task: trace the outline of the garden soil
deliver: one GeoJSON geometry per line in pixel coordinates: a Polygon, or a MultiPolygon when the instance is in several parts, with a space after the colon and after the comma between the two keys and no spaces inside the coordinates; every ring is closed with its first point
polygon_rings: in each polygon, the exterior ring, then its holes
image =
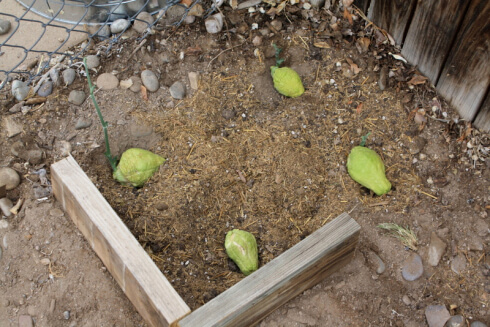
{"type": "Polygon", "coordinates": [[[12,201],[25,200],[19,213],[6,219],[9,227],[0,230],[3,254],[0,263],[0,326],[15,326],[28,314],[38,326],[142,326],[146,325],[51,193],[39,197],[39,190],[50,190],[39,169],[49,170],[50,165],[70,152],[189,306],[196,309],[244,277],[225,253],[223,243],[227,231],[236,228],[247,230],[256,236],[261,267],[343,212],[348,212],[362,226],[360,239],[353,261],[342,269],[273,312],[259,326],[426,326],[425,309],[431,305],[444,305],[452,315],[461,314],[470,321],[488,322],[490,296],[489,217],[490,200],[488,136],[460,119],[415,68],[392,56],[396,51],[386,34],[354,15],[353,25],[340,13],[300,9],[291,5],[273,20],[266,14],[222,8],[226,21],[224,32],[208,35],[200,18],[190,25],[159,29],[140,47],[142,41],[131,35],[111,50],[102,40],[89,50],[101,57],[101,66],[91,72],[94,82],[101,73],[113,73],[122,81],[138,75],[147,68],[158,75],[161,86],[154,94],[141,87],[136,93],[127,89],[97,90],[95,95],[107,122],[112,153],[119,156],[130,147],[146,148],[168,159],[141,189],[117,184],[106,159],[103,132],[90,98],[79,106],[68,103],[70,90],[90,92],[80,64],[76,81],[70,86],[58,85],[45,102],[19,114],[8,113],[15,102],[7,89],[1,90],[1,117],[13,116],[23,128],[23,133],[9,139],[2,129],[1,166],[13,167],[21,176],[21,185],[6,194],[12,201]],[[367,135],[366,146],[380,154],[393,187],[389,193],[378,197],[352,180],[346,170],[347,154],[367,135]],[[285,98],[275,91],[270,73],[276,53],[273,43],[282,49],[283,65],[297,70],[307,91],[298,98],[285,98]],[[390,222],[411,229],[419,241],[410,248],[377,225],[390,222]],[[403,279],[401,271],[413,251],[421,255],[424,271],[414,282],[403,279]],[[429,245],[435,234],[447,246],[437,266],[428,265],[429,245]],[[11,153],[17,148],[42,150],[43,157],[33,164],[11,153]],[[177,80],[186,85],[186,96],[181,100],[171,97],[170,88],[177,80]],[[84,129],[74,129],[80,119],[91,124],[84,129]],[[192,85],[188,73],[197,73],[197,85],[192,85]]]}

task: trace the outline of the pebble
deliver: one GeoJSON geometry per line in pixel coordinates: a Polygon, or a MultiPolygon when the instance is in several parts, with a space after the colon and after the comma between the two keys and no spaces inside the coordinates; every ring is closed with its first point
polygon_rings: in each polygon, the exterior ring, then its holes
{"type": "Polygon", "coordinates": [[[405,280],[409,281],[413,281],[417,279],[422,276],[424,269],[423,270],[422,258],[416,253],[412,253],[405,261],[403,265],[402,271],[402,275],[405,280]]]}
{"type": "Polygon", "coordinates": [[[11,138],[23,132],[23,125],[19,123],[18,124],[12,116],[8,116],[4,117],[4,124],[8,139],[9,138],[11,138]]]}
{"type": "Polygon", "coordinates": [[[74,81],[76,76],[76,72],[75,69],[71,68],[67,68],[69,69],[64,70],[62,74],[63,79],[65,86],[71,85],[74,81]]]}
{"type": "Polygon", "coordinates": [[[223,17],[220,13],[216,13],[218,14],[213,15],[205,20],[205,27],[207,32],[211,34],[215,34],[221,31],[223,26],[223,17]]]}
{"type": "Polygon", "coordinates": [[[11,214],[10,210],[13,206],[13,204],[11,200],[7,198],[1,198],[0,201],[0,209],[5,216],[7,217],[11,216],[12,212],[11,214]]]}
{"type": "Polygon", "coordinates": [[[0,229],[7,229],[8,227],[8,221],[4,219],[1,219],[0,222],[0,229]]]}
{"type": "Polygon", "coordinates": [[[464,317],[460,315],[455,315],[457,316],[453,316],[446,322],[445,327],[466,327],[466,323],[464,317]]]}
{"type": "Polygon", "coordinates": [[[79,118],[75,126],[75,129],[78,130],[87,128],[91,126],[93,121],[82,118],[79,118]]]}
{"type": "Polygon", "coordinates": [[[88,69],[92,69],[98,67],[100,64],[100,59],[98,56],[94,55],[90,55],[86,57],[86,64],[88,68],[88,69]]]}
{"type": "Polygon", "coordinates": [[[131,76],[132,84],[129,88],[132,92],[140,92],[141,90],[142,82],[140,77],[136,76],[131,76]]]}
{"type": "Polygon", "coordinates": [[[12,82],[11,91],[13,96],[19,101],[23,101],[27,96],[30,90],[30,88],[27,84],[27,82],[23,82],[19,80],[15,80],[12,82]]]}
{"type": "Polygon", "coordinates": [[[49,312],[52,313],[54,312],[56,305],[56,301],[55,299],[51,299],[49,308],[49,312]]]}
{"type": "Polygon", "coordinates": [[[428,263],[432,266],[437,266],[441,259],[445,251],[446,247],[446,243],[445,243],[437,236],[435,232],[432,232],[431,237],[428,253],[428,263]]]}
{"type": "Polygon", "coordinates": [[[163,20],[166,25],[172,25],[180,21],[183,16],[186,12],[186,8],[185,8],[181,6],[173,6],[169,8],[168,8],[165,14],[165,16],[163,20]]]}
{"type": "Polygon", "coordinates": [[[196,18],[196,16],[191,15],[187,15],[184,19],[184,23],[189,25],[195,22],[196,18]]]}
{"type": "Polygon", "coordinates": [[[125,80],[121,80],[119,84],[120,88],[125,89],[129,89],[133,84],[133,82],[131,78],[125,80]]]}
{"type": "Polygon", "coordinates": [[[157,77],[154,72],[153,72],[149,70],[144,70],[141,74],[141,81],[148,91],[153,92],[157,91],[159,88],[159,82],[157,77]]]}
{"type": "Polygon", "coordinates": [[[35,199],[39,199],[43,198],[48,197],[50,196],[51,192],[50,188],[45,188],[41,186],[37,186],[33,187],[33,195],[35,199]]]}
{"type": "Polygon", "coordinates": [[[8,33],[11,27],[11,25],[10,21],[2,19],[0,19],[0,35],[4,35],[4,34],[8,33]]]}
{"type": "Polygon", "coordinates": [[[483,242],[484,244],[483,239],[478,236],[474,235],[468,242],[468,249],[471,251],[483,251],[484,247],[483,242]]]}
{"type": "Polygon", "coordinates": [[[170,88],[169,90],[172,97],[176,99],[184,99],[184,98],[186,94],[186,90],[185,86],[182,82],[178,81],[174,83],[173,83],[170,88]]]}
{"type": "Polygon", "coordinates": [[[475,223],[474,222],[474,227],[478,236],[483,237],[484,237],[488,234],[490,230],[489,223],[482,219],[477,219],[475,223]]]}
{"type": "Polygon", "coordinates": [[[42,97],[45,97],[50,96],[53,90],[53,82],[49,81],[45,81],[40,87],[37,92],[38,95],[42,97]]]}
{"type": "Polygon", "coordinates": [[[403,303],[408,306],[411,305],[411,302],[410,298],[406,295],[405,294],[402,298],[403,303]]]}
{"type": "Polygon", "coordinates": [[[53,83],[53,85],[58,85],[59,77],[59,69],[57,68],[53,69],[52,68],[49,72],[49,75],[51,79],[51,80],[53,83]]]}
{"type": "Polygon", "coordinates": [[[48,266],[51,262],[49,258],[42,258],[40,261],[41,264],[45,266],[48,266]]]}
{"type": "Polygon", "coordinates": [[[189,72],[188,75],[189,80],[191,88],[191,89],[196,90],[198,90],[199,84],[199,73],[195,72],[189,72]]]}
{"type": "Polygon", "coordinates": [[[154,18],[147,12],[141,12],[136,18],[133,25],[133,29],[137,31],[138,33],[142,33],[154,22],[154,18]]]}
{"type": "Polygon", "coordinates": [[[471,323],[470,327],[487,327],[487,325],[486,324],[479,321],[475,321],[471,323]]]}
{"type": "Polygon", "coordinates": [[[33,327],[33,321],[31,316],[27,315],[20,315],[19,317],[18,326],[21,327],[33,327]]]}
{"type": "Polygon", "coordinates": [[[109,38],[111,35],[111,30],[109,26],[108,25],[104,25],[100,30],[98,30],[96,35],[101,38],[106,39],[104,38],[109,38]]]}
{"type": "Polygon", "coordinates": [[[377,274],[381,274],[385,271],[386,267],[384,263],[380,257],[375,253],[374,252],[370,252],[370,258],[373,265],[376,266],[376,272],[377,274]]]}
{"type": "Polygon", "coordinates": [[[18,186],[20,182],[20,178],[17,172],[11,168],[7,167],[4,167],[0,168],[0,185],[5,185],[7,190],[11,190],[18,186]]]}
{"type": "Polygon", "coordinates": [[[282,30],[283,26],[282,22],[279,20],[278,19],[274,19],[274,20],[270,22],[270,25],[277,31],[278,31],[282,30]]]}
{"type": "Polygon", "coordinates": [[[380,70],[380,74],[379,78],[378,83],[380,90],[385,90],[388,86],[388,70],[389,70],[387,66],[383,66],[380,70]]]}
{"type": "Polygon", "coordinates": [[[117,88],[119,84],[119,81],[117,77],[110,73],[104,73],[100,75],[99,75],[96,81],[96,84],[100,89],[105,90],[111,90],[117,88]]]}
{"type": "Polygon", "coordinates": [[[236,114],[235,110],[233,109],[223,109],[221,115],[222,113],[222,117],[228,120],[235,118],[236,114]]]}
{"type": "Polygon", "coordinates": [[[252,41],[252,44],[255,46],[260,46],[262,43],[262,37],[258,35],[254,37],[252,41]]]}
{"type": "Polygon", "coordinates": [[[156,204],[156,209],[160,211],[164,211],[168,209],[170,207],[165,203],[160,203],[156,204]]]}
{"type": "Polygon", "coordinates": [[[449,319],[451,317],[449,312],[444,305],[429,305],[425,310],[425,314],[427,322],[429,326],[430,327],[444,327],[444,326],[449,319]]]}
{"type": "Polygon", "coordinates": [[[80,105],[85,101],[86,97],[85,92],[83,91],[76,90],[72,90],[69,95],[68,100],[68,102],[76,105],[80,105]]]}
{"type": "Polygon", "coordinates": [[[49,212],[51,216],[56,217],[60,217],[64,216],[64,213],[61,209],[57,208],[52,208],[49,212]]]}
{"type": "Polygon", "coordinates": [[[10,108],[9,111],[11,113],[16,113],[20,112],[25,103],[25,101],[20,101],[22,102],[19,102],[10,108]]]}
{"type": "Polygon", "coordinates": [[[68,311],[64,311],[63,314],[65,320],[71,319],[70,318],[70,311],[66,310],[68,311]]]}
{"type": "Polygon", "coordinates": [[[111,25],[110,29],[113,34],[116,34],[122,32],[127,29],[130,25],[130,21],[125,19],[116,19],[111,25]]]}
{"type": "Polygon", "coordinates": [[[252,7],[253,7],[260,4],[263,1],[259,0],[246,0],[246,1],[239,3],[237,7],[238,10],[247,8],[252,7]]]}
{"type": "Polygon", "coordinates": [[[427,142],[427,140],[422,137],[418,136],[412,139],[412,141],[408,144],[409,150],[409,152],[413,155],[417,154],[422,151],[425,146],[427,142]]]}
{"type": "Polygon", "coordinates": [[[457,256],[452,259],[451,264],[451,268],[454,273],[459,274],[464,270],[465,270],[467,263],[466,259],[464,255],[460,253],[457,256]]]}

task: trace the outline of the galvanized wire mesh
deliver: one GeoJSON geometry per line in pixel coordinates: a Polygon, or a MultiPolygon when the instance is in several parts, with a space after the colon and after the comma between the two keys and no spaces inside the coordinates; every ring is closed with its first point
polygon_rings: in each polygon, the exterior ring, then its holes
{"type": "MultiPolygon", "coordinates": [[[[66,60],[71,63],[82,57],[84,53],[93,43],[104,39],[108,41],[106,48],[107,52],[119,42],[131,25],[127,26],[121,33],[111,34],[109,26],[118,19],[125,19],[133,23],[139,21],[147,25],[146,29],[138,35],[140,40],[146,38],[165,15],[171,7],[178,6],[183,8],[181,17],[171,24],[179,26],[191,10],[198,4],[204,8],[203,0],[195,0],[187,6],[181,3],[181,0],[24,0],[18,0],[26,9],[21,15],[9,14],[4,0],[0,0],[0,20],[9,21],[11,26],[6,35],[0,35],[0,60],[9,51],[18,51],[16,59],[0,67],[0,90],[4,87],[8,81],[13,78],[26,80],[31,83],[40,77],[55,62],[66,60]],[[58,46],[49,50],[43,47],[43,38],[49,29],[58,29],[63,32],[64,37],[60,38],[58,46]],[[28,44],[21,44],[13,41],[17,33],[26,33],[19,28],[25,23],[29,23],[33,33],[40,35],[28,44]],[[76,52],[65,50],[67,43],[74,34],[83,34],[87,41],[76,52]],[[156,19],[152,23],[139,19],[138,15],[144,11],[149,12],[156,19]],[[37,53],[38,59],[28,63],[27,57],[37,53]]],[[[205,17],[216,9],[215,2],[208,2],[204,13],[205,17]]]]}

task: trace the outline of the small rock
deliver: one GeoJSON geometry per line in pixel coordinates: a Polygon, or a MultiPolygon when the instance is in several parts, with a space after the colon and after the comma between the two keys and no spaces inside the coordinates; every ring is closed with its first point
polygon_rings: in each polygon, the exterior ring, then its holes
{"type": "Polygon", "coordinates": [[[196,16],[191,15],[187,15],[184,19],[184,23],[188,25],[189,25],[195,22],[196,18],[196,16]]]}
{"type": "Polygon", "coordinates": [[[174,83],[173,83],[169,90],[172,97],[176,99],[184,99],[184,98],[186,94],[186,89],[184,84],[179,81],[178,81],[174,83]]]}
{"type": "Polygon", "coordinates": [[[163,203],[159,203],[157,204],[156,205],[156,209],[160,211],[164,211],[168,209],[169,208],[167,204],[163,203]]]}
{"type": "Polygon", "coordinates": [[[109,26],[107,25],[105,25],[101,28],[99,28],[96,35],[101,38],[104,39],[109,38],[111,35],[111,31],[109,26]]]}
{"type": "Polygon", "coordinates": [[[154,72],[153,72],[149,70],[144,70],[141,74],[141,81],[148,91],[152,92],[156,92],[159,88],[159,82],[157,77],[154,72]]]}
{"type": "Polygon", "coordinates": [[[70,311],[66,310],[68,311],[65,311],[63,312],[63,316],[65,320],[69,320],[70,318],[70,311]]]}
{"type": "Polygon", "coordinates": [[[82,118],[79,118],[75,126],[75,129],[78,130],[87,128],[91,126],[92,122],[93,121],[82,118]]]}
{"type": "Polygon", "coordinates": [[[74,81],[76,76],[76,72],[74,69],[70,68],[67,68],[69,69],[64,70],[62,74],[63,79],[65,86],[71,85],[74,81]]]}
{"type": "Polygon", "coordinates": [[[19,101],[23,101],[27,96],[29,94],[30,88],[27,84],[27,82],[23,82],[18,80],[14,80],[12,83],[11,90],[13,96],[19,101]]]}
{"type": "Polygon", "coordinates": [[[142,82],[140,77],[136,76],[131,76],[132,84],[129,89],[133,92],[140,92],[141,90],[142,82]]]}
{"type": "Polygon", "coordinates": [[[451,260],[451,268],[454,273],[459,274],[464,270],[465,270],[467,263],[465,256],[463,254],[459,254],[451,260]]]}
{"type": "Polygon", "coordinates": [[[12,212],[11,214],[10,210],[13,206],[13,204],[11,200],[7,198],[1,198],[0,201],[0,209],[5,216],[7,217],[11,216],[12,212]]]}
{"type": "Polygon", "coordinates": [[[477,219],[475,223],[474,224],[474,229],[475,229],[478,236],[483,237],[484,237],[489,233],[490,229],[489,225],[485,220],[481,219],[477,219]]]}
{"type": "Polygon", "coordinates": [[[262,37],[258,35],[254,37],[252,41],[252,44],[255,46],[260,46],[262,43],[262,37]]]}
{"type": "Polygon", "coordinates": [[[42,258],[40,261],[41,264],[45,266],[48,266],[51,262],[49,258],[42,258]]]}
{"type": "Polygon", "coordinates": [[[11,107],[9,110],[10,113],[16,113],[20,112],[25,103],[25,101],[22,101],[18,103],[11,107]]]}
{"type": "Polygon", "coordinates": [[[207,32],[211,34],[215,34],[221,31],[223,26],[223,17],[220,12],[216,14],[211,16],[205,20],[205,27],[207,32]]]}
{"type": "Polygon", "coordinates": [[[36,186],[34,187],[33,188],[33,195],[35,199],[39,199],[49,197],[51,193],[51,189],[40,186],[36,186]]]}
{"type": "Polygon", "coordinates": [[[76,90],[72,90],[69,95],[68,100],[68,102],[76,105],[80,105],[85,101],[86,97],[85,92],[83,91],[76,90]]]}
{"type": "Polygon", "coordinates": [[[11,25],[10,21],[2,19],[0,19],[0,35],[3,35],[8,33],[11,27],[11,25]]]}
{"type": "Polygon", "coordinates": [[[125,19],[116,19],[111,25],[110,29],[113,34],[116,34],[122,32],[127,29],[130,25],[130,21],[125,19]]]}
{"type": "Polygon", "coordinates": [[[103,90],[110,90],[115,89],[119,85],[119,81],[117,77],[110,73],[104,73],[100,75],[99,75],[96,81],[96,85],[103,90]]]}
{"type": "Polygon", "coordinates": [[[277,19],[274,19],[274,20],[270,22],[270,25],[277,31],[281,31],[283,27],[283,25],[281,21],[277,19]]]}
{"type": "Polygon", "coordinates": [[[28,161],[30,164],[35,165],[39,164],[42,160],[43,154],[42,150],[38,149],[33,149],[25,152],[25,156],[22,157],[23,159],[28,161]]]}
{"type": "Polygon", "coordinates": [[[386,89],[388,86],[388,72],[389,70],[387,66],[383,66],[380,70],[380,76],[378,82],[379,87],[382,91],[386,89]]]}
{"type": "Polygon", "coordinates": [[[133,25],[133,29],[139,33],[143,33],[154,21],[154,18],[147,12],[141,12],[136,18],[133,25]]]}
{"type": "Polygon", "coordinates": [[[466,327],[466,322],[463,316],[459,315],[455,315],[457,316],[453,316],[446,322],[445,327],[466,327]]]}
{"type": "Polygon", "coordinates": [[[125,80],[121,80],[119,84],[120,88],[125,89],[129,89],[133,84],[133,82],[131,78],[125,80]]]}
{"type": "Polygon", "coordinates": [[[0,170],[0,185],[5,185],[7,190],[11,190],[18,186],[20,182],[20,178],[17,172],[11,168],[7,167],[1,167],[0,170]]]}
{"type": "Polygon", "coordinates": [[[222,113],[222,117],[228,120],[235,118],[236,114],[235,110],[233,109],[223,109],[221,115],[222,113]]]}
{"type": "Polygon", "coordinates": [[[55,299],[51,299],[49,308],[49,312],[52,313],[54,312],[56,305],[56,301],[55,299]]]}
{"type": "Polygon", "coordinates": [[[259,0],[246,0],[246,1],[239,3],[237,7],[238,10],[247,8],[252,7],[258,5],[263,1],[259,0]]]}
{"type": "Polygon", "coordinates": [[[88,69],[92,69],[98,67],[100,64],[100,59],[98,56],[94,55],[90,55],[86,57],[86,64],[88,69]]]}
{"type": "Polygon", "coordinates": [[[50,69],[49,71],[49,75],[53,84],[54,85],[58,85],[59,77],[59,69],[57,68],[53,69],[50,69]]]}
{"type": "Polygon", "coordinates": [[[382,274],[385,270],[385,265],[381,258],[375,253],[373,252],[369,252],[368,259],[375,268],[376,266],[376,273],[378,274],[382,274]]]}
{"type": "Polygon", "coordinates": [[[15,121],[14,117],[10,116],[5,116],[4,119],[4,127],[6,131],[8,139],[9,138],[11,138],[23,132],[23,125],[15,121]]]}
{"type": "Polygon", "coordinates": [[[479,321],[475,321],[471,323],[470,327],[487,327],[487,325],[486,324],[479,321]]]}
{"type": "Polygon", "coordinates": [[[60,217],[64,216],[64,212],[60,209],[56,208],[52,208],[49,212],[51,216],[56,217],[60,217]]]}
{"type": "Polygon", "coordinates": [[[482,238],[478,236],[474,235],[468,242],[468,249],[471,251],[483,251],[484,247],[484,243],[482,238]]]}
{"type": "Polygon", "coordinates": [[[20,314],[18,323],[19,322],[18,326],[21,327],[33,327],[33,321],[31,316],[27,315],[21,315],[20,314]]]}
{"type": "Polygon", "coordinates": [[[419,136],[414,137],[412,140],[408,145],[410,153],[414,155],[417,154],[422,151],[425,146],[427,142],[427,140],[419,136]]]}
{"type": "Polygon", "coordinates": [[[406,295],[405,294],[402,298],[403,303],[408,306],[411,305],[411,302],[410,298],[406,295]]]}
{"type": "Polygon", "coordinates": [[[50,96],[53,90],[53,82],[49,81],[45,81],[40,87],[37,92],[38,95],[42,97],[45,97],[50,96]]]}
{"type": "Polygon", "coordinates": [[[169,26],[179,22],[186,12],[186,8],[185,8],[181,6],[173,6],[169,8],[168,8],[163,19],[164,23],[169,26]]]}
{"type": "Polygon", "coordinates": [[[428,323],[429,327],[444,327],[445,324],[449,319],[451,317],[449,312],[444,305],[430,305],[426,308],[425,313],[426,319],[428,323]]]}
{"type": "Polygon", "coordinates": [[[0,229],[7,229],[8,227],[8,221],[5,219],[0,219],[0,229]]]}
{"type": "Polygon", "coordinates": [[[422,276],[423,272],[423,268],[422,259],[417,253],[412,253],[405,261],[403,265],[402,271],[402,275],[405,280],[409,281],[413,281],[417,279],[422,276]]]}
{"type": "Polygon", "coordinates": [[[428,263],[432,266],[437,266],[443,255],[445,251],[446,247],[446,243],[445,243],[437,236],[435,232],[432,232],[431,237],[428,253],[428,263]]]}
{"type": "Polygon", "coordinates": [[[191,89],[196,90],[198,90],[199,84],[199,73],[195,72],[189,72],[188,75],[189,80],[191,88],[191,89]]]}

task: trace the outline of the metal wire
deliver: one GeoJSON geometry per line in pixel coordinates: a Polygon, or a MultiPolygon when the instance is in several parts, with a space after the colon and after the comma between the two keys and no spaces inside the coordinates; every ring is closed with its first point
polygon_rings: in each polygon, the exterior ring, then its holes
{"type": "MultiPolygon", "coordinates": [[[[106,52],[119,42],[124,34],[131,26],[127,27],[123,32],[108,36],[106,32],[114,20],[122,18],[132,22],[139,21],[147,24],[145,31],[139,36],[140,40],[146,38],[153,28],[172,6],[180,6],[185,9],[181,19],[171,25],[180,26],[189,12],[200,0],[196,0],[188,7],[180,3],[180,0],[158,0],[166,3],[162,5],[157,4],[155,0],[18,0],[26,9],[23,14],[18,17],[8,13],[3,12],[0,5],[0,19],[11,21],[12,25],[6,38],[0,42],[0,61],[5,52],[15,49],[20,49],[22,53],[18,61],[10,63],[8,69],[0,69],[0,75],[4,74],[3,79],[0,84],[0,90],[12,79],[22,79],[31,83],[36,80],[49,68],[53,58],[58,60],[68,58],[70,63],[80,59],[85,51],[97,40],[108,40],[106,52]],[[15,34],[19,33],[19,29],[22,23],[35,23],[41,27],[41,32],[38,38],[31,44],[20,45],[10,42],[15,34]],[[66,36],[54,50],[43,49],[40,43],[48,28],[56,28],[64,31],[66,36]],[[81,33],[87,35],[87,41],[84,47],[75,52],[61,50],[66,44],[74,33],[81,33]],[[42,59],[37,64],[37,69],[25,66],[27,58],[30,53],[40,54],[42,59]],[[157,18],[151,24],[136,17],[145,10],[157,18]],[[34,19],[27,18],[28,13],[35,13],[45,18],[34,19]],[[70,23],[66,26],[60,25],[60,23],[70,23]],[[92,32],[86,27],[92,27],[92,32]]],[[[205,12],[206,16],[215,11],[213,1],[205,12]]]]}

